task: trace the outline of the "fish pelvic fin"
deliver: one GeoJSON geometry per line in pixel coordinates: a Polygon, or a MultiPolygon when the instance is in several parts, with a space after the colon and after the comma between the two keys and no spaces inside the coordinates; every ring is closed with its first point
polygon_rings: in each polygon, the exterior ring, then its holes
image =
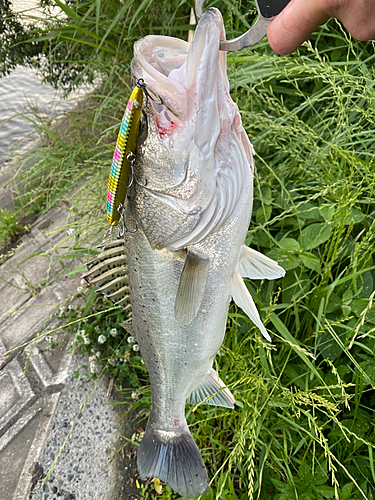
{"type": "Polygon", "coordinates": [[[277,279],[285,275],[285,270],[273,260],[257,251],[249,248],[243,245],[238,262],[238,269],[241,276],[253,279],[277,279]]]}
{"type": "Polygon", "coordinates": [[[229,293],[232,297],[237,306],[241,308],[247,315],[250,319],[259,329],[264,337],[269,341],[271,341],[271,339],[261,320],[258,312],[254,302],[249,292],[238,271],[236,269],[232,274],[229,283],[229,293]]]}
{"type": "Polygon", "coordinates": [[[235,399],[230,391],[219,377],[216,371],[212,369],[207,377],[202,384],[192,391],[187,401],[190,404],[195,405],[201,403],[229,408],[233,409],[235,404],[235,399]]]}
{"type": "Polygon", "coordinates": [[[82,277],[87,283],[92,284],[97,288],[97,292],[101,293],[115,304],[121,306],[126,310],[130,310],[129,292],[128,281],[124,243],[123,239],[117,239],[100,245],[101,252],[93,259],[86,264],[87,271],[82,277]]]}
{"type": "Polygon", "coordinates": [[[208,275],[209,258],[205,255],[189,248],[186,258],[183,270],[181,276],[175,304],[175,318],[183,325],[189,325],[197,315],[200,306],[203,298],[206,283],[208,275]]]}
{"type": "Polygon", "coordinates": [[[149,422],[139,448],[137,461],[139,473],[142,480],[155,477],[164,482],[184,498],[193,498],[205,493],[209,489],[207,472],[204,465],[200,452],[197,447],[193,438],[187,428],[179,434],[155,429],[149,422]]]}

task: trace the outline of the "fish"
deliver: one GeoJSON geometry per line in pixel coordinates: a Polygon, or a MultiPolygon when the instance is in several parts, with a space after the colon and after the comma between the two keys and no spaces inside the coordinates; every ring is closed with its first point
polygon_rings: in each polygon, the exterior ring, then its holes
{"type": "Polygon", "coordinates": [[[223,20],[219,10],[211,8],[204,13],[197,26],[192,43],[172,37],[150,35],[135,42],[132,69],[132,83],[142,81],[145,96],[135,149],[134,170],[123,203],[123,216],[127,226],[120,238],[102,244],[102,251],[89,263],[85,278],[115,303],[131,311],[122,326],[134,336],[150,376],[152,406],[145,431],[137,453],[138,471],[142,480],[155,477],[167,484],[184,498],[193,498],[209,490],[209,480],[201,454],[189,430],[185,416],[185,402],[195,405],[201,403],[233,408],[236,400],[213,368],[213,361],[223,342],[229,306],[231,299],[245,312],[267,340],[271,340],[243,279],[278,279],[286,273],[275,261],[244,245],[252,210],[254,163],[252,146],[242,125],[238,108],[230,96],[225,52],[219,51],[219,41],[225,39],[223,20]]]}

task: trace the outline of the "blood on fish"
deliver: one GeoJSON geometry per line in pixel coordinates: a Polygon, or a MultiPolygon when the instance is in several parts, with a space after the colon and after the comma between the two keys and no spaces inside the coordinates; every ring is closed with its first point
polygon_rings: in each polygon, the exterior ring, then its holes
{"type": "Polygon", "coordinates": [[[173,121],[169,122],[169,126],[167,128],[161,125],[157,124],[159,135],[161,138],[170,137],[174,131],[177,127],[177,126],[173,121]]]}

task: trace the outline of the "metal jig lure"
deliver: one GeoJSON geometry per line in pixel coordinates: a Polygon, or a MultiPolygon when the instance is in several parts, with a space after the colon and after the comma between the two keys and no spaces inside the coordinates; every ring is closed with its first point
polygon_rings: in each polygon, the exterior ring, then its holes
{"type": "Polygon", "coordinates": [[[143,96],[144,90],[143,85],[138,83],[134,88],[127,104],[118,136],[114,153],[109,177],[107,195],[107,220],[110,225],[116,225],[120,219],[119,206],[124,203],[127,187],[132,181],[130,179],[133,169],[128,157],[130,153],[134,156],[139,128],[139,124],[142,112],[143,96]]]}
{"type": "Polygon", "coordinates": [[[137,180],[134,170],[136,142],[139,131],[139,125],[143,109],[147,106],[149,98],[153,103],[161,105],[163,103],[159,95],[159,102],[151,96],[143,79],[139,79],[130,96],[123,118],[121,127],[118,136],[114,153],[109,177],[107,193],[107,220],[111,227],[109,236],[111,238],[113,226],[117,225],[121,219],[122,228],[119,228],[119,237],[123,236],[125,231],[130,232],[136,232],[128,229],[125,222],[124,211],[124,203],[127,191],[134,183],[140,187],[146,187],[146,183],[142,184],[137,180]]]}

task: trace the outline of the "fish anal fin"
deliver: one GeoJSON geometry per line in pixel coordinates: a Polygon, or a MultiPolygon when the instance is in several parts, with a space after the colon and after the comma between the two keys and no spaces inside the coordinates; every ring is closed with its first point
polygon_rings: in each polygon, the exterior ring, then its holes
{"type": "Polygon", "coordinates": [[[268,257],[253,249],[249,248],[244,245],[241,250],[240,256],[238,262],[238,269],[241,276],[253,279],[277,279],[285,275],[285,270],[274,261],[268,257]]]}
{"type": "Polygon", "coordinates": [[[212,369],[208,376],[202,384],[191,393],[187,401],[190,404],[195,405],[203,402],[210,405],[221,406],[229,408],[233,408],[235,404],[235,399],[229,390],[218,376],[216,371],[212,369]]]}
{"type": "Polygon", "coordinates": [[[263,336],[269,341],[271,341],[271,339],[261,320],[258,312],[254,302],[249,292],[238,271],[234,271],[230,279],[229,284],[229,292],[233,299],[236,304],[246,313],[249,318],[260,330],[263,336]]]}
{"type": "Polygon", "coordinates": [[[189,248],[186,258],[183,270],[181,276],[175,304],[175,318],[183,325],[189,325],[196,316],[202,301],[208,275],[209,259],[206,255],[189,248]]]}
{"type": "Polygon", "coordinates": [[[140,478],[144,480],[155,477],[164,482],[183,497],[188,498],[196,497],[204,493],[209,489],[207,472],[204,465],[201,455],[188,429],[180,433],[173,433],[155,429],[152,424],[148,424],[137,454],[137,462],[140,478]]]}

